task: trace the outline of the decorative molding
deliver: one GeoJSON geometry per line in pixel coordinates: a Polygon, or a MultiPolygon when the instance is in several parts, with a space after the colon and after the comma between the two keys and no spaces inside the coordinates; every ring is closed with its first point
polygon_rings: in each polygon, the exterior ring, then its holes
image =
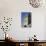
{"type": "Polygon", "coordinates": [[[0,19],[0,31],[1,29],[4,33],[4,37],[6,40],[7,35],[7,31],[10,31],[10,28],[12,24],[12,18],[10,17],[2,17],[2,19],[0,19]]]}
{"type": "Polygon", "coordinates": [[[29,0],[30,5],[34,8],[38,8],[39,7],[43,4],[43,0],[29,0]]]}
{"type": "Polygon", "coordinates": [[[8,17],[10,18],[6,17],[4,17],[3,19],[3,23],[1,23],[0,24],[2,24],[1,29],[5,32],[9,30],[12,22],[12,18],[8,17]]]}

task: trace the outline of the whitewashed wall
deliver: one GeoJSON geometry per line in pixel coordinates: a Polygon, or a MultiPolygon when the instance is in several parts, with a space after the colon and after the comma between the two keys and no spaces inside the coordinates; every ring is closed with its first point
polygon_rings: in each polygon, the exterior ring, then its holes
{"type": "MultiPolygon", "coordinates": [[[[28,0],[0,0],[0,16],[3,17],[4,16],[9,17],[13,17],[12,27],[11,27],[10,31],[7,32],[10,33],[15,39],[20,40],[26,40],[30,38],[28,37],[32,37],[35,33],[36,34],[38,39],[40,40],[44,40],[45,38],[44,32],[46,35],[44,28],[45,30],[44,26],[45,28],[45,18],[46,12],[46,8],[32,8],[30,5],[28,0]],[[22,11],[26,12],[26,11],[28,12],[32,12],[32,27],[30,28],[22,28],[21,25],[21,13],[22,11]]],[[[3,32],[1,30],[0,32],[0,36],[1,34],[0,39],[2,39],[3,38],[1,33],[3,32]]]]}

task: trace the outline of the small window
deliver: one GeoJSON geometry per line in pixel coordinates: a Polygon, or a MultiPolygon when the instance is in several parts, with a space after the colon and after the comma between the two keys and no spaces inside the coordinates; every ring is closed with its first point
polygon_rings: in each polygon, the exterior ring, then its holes
{"type": "Polygon", "coordinates": [[[21,15],[21,23],[22,27],[31,27],[31,12],[22,12],[21,15]]]}

